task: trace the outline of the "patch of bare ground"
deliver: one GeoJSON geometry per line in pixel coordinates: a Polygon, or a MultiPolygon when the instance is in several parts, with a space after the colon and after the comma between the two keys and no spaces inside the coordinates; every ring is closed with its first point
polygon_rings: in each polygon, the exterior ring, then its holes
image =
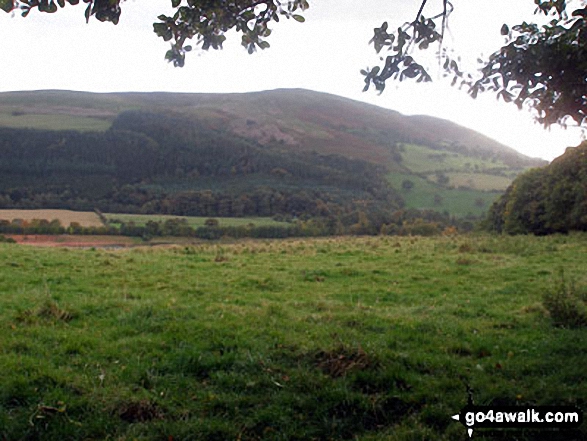
{"type": "Polygon", "coordinates": [[[119,247],[126,247],[134,245],[133,238],[116,236],[90,236],[68,235],[4,235],[13,239],[18,244],[45,247],[78,247],[89,248],[94,247],[98,248],[119,247]]]}

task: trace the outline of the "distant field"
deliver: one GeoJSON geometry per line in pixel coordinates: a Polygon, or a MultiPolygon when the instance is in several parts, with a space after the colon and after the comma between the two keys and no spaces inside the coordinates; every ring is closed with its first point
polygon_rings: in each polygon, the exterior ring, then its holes
{"type": "Polygon", "coordinates": [[[424,146],[410,144],[405,146],[405,151],[401,153],[403,158],[402,165],[414,173],[421,173],[459,169],[463,170],[472,169],[476,166],[480,169],[497,169],[507,167],[500,161],[492,162],[492,161],[467,157],[458,153],[435,150],[424,146]]]}
{"type": "Polygon", "coordinates": [[[447,211],[450,215],[461,217],[469,215],[480,216],[484,214],[492,203],[499,197],[499,193],[488,192],[474,189],[469,190],[459,189],[447,189],[439,187],[423,178],[414,175],[406,174],[398,174],[394,173],[389,175],[390,183],[397,189],[404,200],[407,208],[428,209],[432,209],[441,212],[447,211]],[[401,187],[404,180],[410,180],[415,185],[410,190],[406,190],[401,187]]]}
{"type": "Polygon", "coordinates": [[[50,221],[58,219],[64,227],[68,227],[71,222],[77,222],[83,227],[99,227],[103,225],[96,213],[92,212],[78,212],[67,210],[55,210],[51,209],[29,210],[0,209],[0,219],[11,221],[15,219],[21,219],[27,221],[32,221],[33,219],[50,221]]]}
{"type": "Polygon", "coordinates": [[[499,176],[486,174],[470,173],[446,173],[450,180],[448,185],[455,187],[465,186],[474,189],[490,191],[491,190],[497,190],[504,191],[511,183],[513,179],[503,176],[499,176]]]}
{"type": "MultiPolygon", "coordinates": [[[[190,227],[196,228],[204,226],[206,221],[210,217],[193,217],[185,216],[163,215],[119,214],[115,213],[104,214],[108,221],[112,222],[118,220],[126,223],[133,222],[138,226],[144,226],[148,221],[163,222],[170,219],[185,219],[190,227]]],[[[285,225],[286,223],[273,220],[272,218],[266,217],[231,218],[213,217],[219,221],[219,226],[245,226],[251,224],[258,226],[285,225]]]]}
{"type": "Polygon", "coordinates": [[[75,116],[63,114],[30,114],[14,115],[10,113],[0,113],[0,127],[23,128],[27,128],[49,130],[65,130],[88,131],[104,131],[110,128],[111,122],[107,120],[82,116],[75,116]]]}

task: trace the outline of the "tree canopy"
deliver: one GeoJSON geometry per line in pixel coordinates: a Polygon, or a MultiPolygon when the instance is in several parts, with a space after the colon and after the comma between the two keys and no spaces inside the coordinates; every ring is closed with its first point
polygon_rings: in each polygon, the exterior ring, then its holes
{"type": "Polygon", "coordinates": [[[486,227],[492,231],[511,234],[525,234],[530,233],[541,235],[559,232],[564,233],[571,231],[587,231],[587,141],[575,148],[568,148],[566,152],[546,167],[533,169],[519,175],[505,192],[491,207],[486,222],[486,227]]]}
{"type": "MultiPolygon", "coordinates": [[[[382,65],[361,71],[365,78],[365,91],[372,86],[382,93],[388,80],[427,82],[432,80],[427,66],[418,60],[421,51],[435,50],[444,73],[452,78],[452,84],[466,89],[473,98],[484,92],[492,92],[505,101],[534,110],[538,121],[547,127],[553,124],[565,125],[572,120],[578,125],[585,125],[587,116],[587,9],[585,0],[535,0],[536,14],[551,17],[549,23],[543,26],[528,22],[512,26],[503,25],[501,32],[506,39],[505,44],[480,64],[479,71],[466,73],[460,69],[458,58],[442,43],[454,6],[452,0],[420,0],[414,3],[414,20],[403,24],[385,22],[374,30],[371,43],[380,55],[386,50],[386,57],[381,56],[382,65]],[[428,7],[438,7],[434,14],[428,14],[428,7]]],[[[229,30],[236,30],[241,36],[242,44],[249,53],[269,47],[270,26],[284,18],[304,22],[303,12],[310,7],[308,0],[171,0],[173,15],[159,15],[153,25],[154,33],[172,45],[164,57],[178,67],[184,66],[187,52],[192,51],[192,41],[203,50],[221,49],[229,30]]],[[[51,14],[66,6],[79,4],[80,0],[0,0],[0,8],[7,12],[20,10],[25,17],[33,9],[51,14]]],[[[121,14],[122,0],[81,0],[85,5],[85,17],[118,24],[121,14]]]]}

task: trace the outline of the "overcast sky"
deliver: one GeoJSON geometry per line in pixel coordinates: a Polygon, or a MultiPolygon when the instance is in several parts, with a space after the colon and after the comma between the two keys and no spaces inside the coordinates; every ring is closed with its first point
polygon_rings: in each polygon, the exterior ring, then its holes
{"type": "MultiPolygon", "coordinates": [[[[496,101],[494,96],[486,95],[474,100],[440,78],[440,72],[432,68],[435,81],[431,84],[390,83],[381,96],[373,91],[362,94],[363,82],[359,70],[379,64],[378,56],[368,44],[374,30],[385,20],[394,28],[415,17],[420,0],[309,0],[311,8],[304,13],[307,22],[301,24],[291,20],[273,24],[273,34],[268,38],[272,48],[248,56],[236,34],[229,34],[223,51],[195,52],[188,54],[185,68],[175,68],[162,59],[169,46],[153,33],[152,24],[160,13],[169,12],[171,0],[129,0],[123,3],[120,23],[116,26],[93,19],[87,25],[83,16],[85,5],[69,6],[54,14],[45,14],[34,11],[26,18],[0,12],[0,91],[60,89],[100,92],[133,91],[212,92],[244,92],[283,88],[302,88],[331,93],[393,109],[405,114],[424,114],[444,118],[481,132],[527,155],[550,160],[563,153],[565,148],[582,142],[579,129],[562,130],[557,128],[546,131],[534,123],[530,113],[496,101]]],[[[503,23],[516,24],[533,18],[534,2],[530,0],[454,0],[455,7],[445,45],[454,47],[472,69],[479,55],[489,55],[504,42],[499,32],[503,23]]],[[[442,1],[430,0],[425,15],[436,13],[442,1]]]]}

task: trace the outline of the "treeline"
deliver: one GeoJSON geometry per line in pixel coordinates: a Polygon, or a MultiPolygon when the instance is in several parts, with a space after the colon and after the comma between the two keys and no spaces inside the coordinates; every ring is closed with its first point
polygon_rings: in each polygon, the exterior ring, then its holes
{"type": "Polygon", "coordinates": [[[564,233],[575,230],[587,231],[587,142],[575,148],[568,148],[564,154],[545,167],[531,170],[517,177],[499,200],[494,203],[484,224],[489,230],[511,234],[523,234],[530,233],[542,235],[560,232],[564,233]]]}
{"type": "Polygon", "coordinates": [[[346,224],[341,219],[332,217],[319,217],[293,220],[282,225],[258,225],[228,226],[222,225],[214,218],[207,219],[205,226],[193,227],[189,225],[186,219],[174,218],[163,221],[149,221],[144,225],[113,220],[101,227],[84,227],[74,221],[68,226],[63,226],[59,220],[40,220],[36,219],[29,221],[18,219],[12,221],[0,220],[0,234],[47,234],[56,235],[65,234],[88,235],[117,235],[135,237],[141,237],[145,239],[168,236],[175,237],[188,237],[213,240],[225,237],[236,238],[268,238],[311,237],[341,235],[412,235],[429,236],[460,231],[471,231],[474,226],[474,219],[465,220],[452,218],[431,210],[399,210],[387,217],[380,213],[376,215],[360,212],[344,219],[346,224]]]}
{"type": "Polygon", "coordinates": [[[279,146],[263,147],[220,130],[211,129],[183,116],[135,111],[121,113],[110,130],[103,133],[85,133],[20,129],[0,129],[0,208],[64,208],[76,210],[91,210],[96,207],[105,212],[151,213],[183,215],[228,217],[288,215],[293,216],[339,216],[381,205],[393,211],[401,206],[402,200],[386,181],[384,168],[367,162],[334,155],[320,155],[310,152],[293,152],[279,146]]]}

